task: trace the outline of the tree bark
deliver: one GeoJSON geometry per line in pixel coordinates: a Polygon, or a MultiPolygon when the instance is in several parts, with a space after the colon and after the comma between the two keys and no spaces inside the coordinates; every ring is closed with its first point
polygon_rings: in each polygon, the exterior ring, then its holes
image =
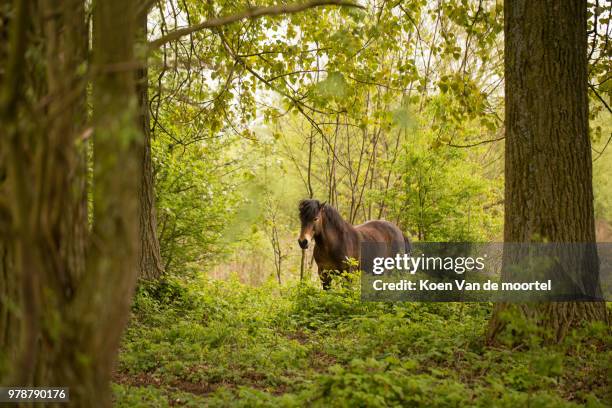
{"type": "Polygon", "coordinates": [[[109,406],[111,401],[110,380],[118,349],[121,335],[128,318],[133,292],[138,274],[137,262],[139,237],[139,203],[138,194],[140,182],[143,139],[141,128],[137,126],[138,116],[138,101],[135,81],[136,71],[141,63],[134,53],[138,27],[137,14],[138,2],[130,0],[101,0],[94,3],[93,24],[93,117],[95,130],[94,137],[94,222],[88,255],[88,279],[83,282],[82,295],[73,309],[82,313],[78,318],[78,328],[84,339],[83,345],[90,360],[87,364],[81,380],[76,383],[81,387],[77,406],[109,406]]]}
{"type": "Polygon", "coordinates": [[[157,233],[157,221],[155,203],[154,178],[151,157],[151,140],[148,89],[148,71],[146,63],[147,25],[147,15],[146,11],[139,14],[138,19],[139,30],[138,34],[142,55],[138,55],[141,59],[141,64],[136,73],[136,83],[138,98],[139,120],[138,122],[144,136],[144,145],[141,153],[142,157],[141,170],[142,168],[141,183],[139,190],[139,214],[140,226],[139,230],[140,238],[139,265],[141,278],[149,280],[157,279],[165,272],[161,257],[159,239],[157,233]]]}
{"type": "MultiPolygon", "coordinates": [[[[19,292],[8,301],[17,309],[19,332],[10,331],[10,344],[2,344],[2,352],[10,358],[9,373],[0,373],[2,385],[35,386],[60,385],[70,387],[70,403],[74,406],[109,406],[111,401],[109,383],[122,331],[128,316],[132,294],[138,273],[138,191],[141,172],[142,135],[138,123],[135,77],[137,62],[134,56],[136,2],[121,0],[104,0],[94,4],[93,95],[95,135],[94,175],[94,224],[90,234],[84,205],[86,172],[84,156],[85,85],[84,71],[88,33],[83,0],[46,0],[38,2],[19,0],[13,3],[10,42],[0,102],[0,119],[6,132],[0,133],[1,168],[7,173],[0,199],[0,230],[10,232],[10,249],[0,243],[0,289],[3,295],[15,293],[12,283],[20,283],[19,292]],[[44,54],[34,53],[32,58],[39,58],[44,70],[36,72],[32,84],[25,75],[27,50],[40,49],[42,44],[44,54]]],[[[1,319],[7,321],[3,301],[1,319]]]]}
{"type": "MultiPolygon", "coordinates": [[[[11,216],[8,203],[0,198],[0,350],[4,350],[7,357],[14,354],[14,349],[11,348],[11,333],[20,331],[16,325],[18,321],[13,304],[18,297],[19,283],[15,281],[13,270],[13,248],[10,237],[11,233],[11,216]]],[[[6,83],[7,62],[9,57],[9,30],[11,9],[0,9],[0,89],[4,90],[6,83]]],[[[7,170],[5,160],[0,159],[0,197],[7,197],[6,175],[7,170]]]]}
{"type": "MultiPolygon", "coordinates": [[[[22,221],[27,212],[19,208],[19,204],[29,193],[28,189],[18,184],[23,175],[23,165],[20,155],[23,145],[22,134],[17,117],[23,105],[25,89],[24,83],[25,75],[25,53],[28,43],[28,32],[30,28],[28,22],[29,2],[23,0],[12,3],[9,16],[3,16],[9,23],[9,28],[3,36],[8,35],[2,53],[7,57],[2,61],[3,69],[0,98],[0,121],[4,130],[0,135],[0,146],[2,179],[0,201],[2,240],[0,247],[2,252],[1,299],[0,303],[2,319],[6,325],[2,343],[2,352],[12,367],[24,363],[21,353],[21,337],[28,327],[32,327],[35,322],[25,325],[20,324],[18,316],[22,305],[22,294],[27,288],[22,278],[23,248],[27,243],[25,234],[16,235],[23,223],[22,221]]],[[[10,369],[2,374],[2,383],[6,383],[13,373],[10,369]]]]}
{"type": "MultiPolygon", "coordinates": [[[[505,218],[504,241],[508,243],[534,242],[581,243],[595,243],[592,177],[591,147],[588,132],[586,1],[557,2],[553,1],[505,0],[505,114],[506,131],[505,146],[505,218]]],[[[501,313],[509,309],[517,310],[520,318],[530,319],[548,330],[558,342],[569,330],[587,321],[607,319],[604,302],[556,302],[539,304],[497,305],[489,325],[488,340],[493,342],[505,326],[501,313]]],[[[578,280],[590,278],[580,275],[587,272],[578,268],[574,271],[578,280]]],[[[512,259],[505,257],[504,264],[512,263],[512,259]]]]}

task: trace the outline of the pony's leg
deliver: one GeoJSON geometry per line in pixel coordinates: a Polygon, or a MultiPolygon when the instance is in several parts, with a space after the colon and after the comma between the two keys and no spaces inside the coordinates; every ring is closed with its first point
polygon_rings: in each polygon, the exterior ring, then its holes
{"type": "Polygon", "coordinates": [[[322,284],[322,288],[325,290],[329,290],[331,287],[331,283],[332,279],[331,278],[331,274],[326,270],[321,269],[323,268],[318,268],[318,274],[320,278],[322,284]]]}

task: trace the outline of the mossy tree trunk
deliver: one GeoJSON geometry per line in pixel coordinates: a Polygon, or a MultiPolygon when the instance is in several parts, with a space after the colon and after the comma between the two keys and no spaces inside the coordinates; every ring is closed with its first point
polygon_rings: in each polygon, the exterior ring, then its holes
{"type": "Polygon", "coordinates": [[[0,186],[3,193],[0,204],[0,230],[10,232],[10,248],[0,244],[0,289],[14,297],[3,303],[1,319],[5,320],[4,306],[9,303],[18,309],[19,331],[12,330],[1,350],[10,359],[9,372],[0,372],[2,385],[41,386],[58,385],[69,386],[72,406],[109,406],[111,401],[109,385],[121,334],[125,325],[138,272],[139,222],[139,191],[143,144],[142,130],[138,125],[138,102],[136,92],[136,70],[139,64],[134,51],[136,39],[136,1],[106,0],[93,3],[94,45],[90,72],[93,83],[94,167],[93,198],[95,202],[92,231],[88,230],[85,196],[86,172],[84,142],[91,132],[85,122],[85,103],[88,33],[83,0],[47,0],[38,2],[17,0],[12,3],[8,52],[0,102],[0,117],[5,131],[0,134],[1,163],[6,179],[0,186]],[[26,59],[30,49],[43,49],[43,54],[29,53],[34,62],[26,59]],[[17,292],[10,285],[14,282],[21,284],[17,292]]]}
{"type": "Polygon", "coordinates": [[[142,129],[138,125],[138,99],[136,93],[136,71],[142,64],[135,54],[138,23],[136,18],[139,2],[128,0],[100,0],[93,4],[93,65],[94,177],[93,195],[94,205],[94,223],[88,251],[88,280],[83,282],[83,293],[89,293],[91,297],[88,301],[83,295],[74,309],[83,312],[78,323],[87,334],[84,345],[91,360],[88,365],[89,371],[82,388],[83,406],[94,405],[110,405],[110,394],[109,385],[121,335],[128,318],[134,288],[138,274],[139,221],[139,200],[138,195],[141,172],[141,154],[143,147],[142,129]]]}
{"type": "MultiPolygon", "coordinates": [[[[505,22],[505,121],[506,127],[505,150],[505,218],[504,241],[508,243],[537,242],[593,243],[595,239],[592,176],[591,147],[588,130],[587,67],[587,1],[523,0],[506,0],[504,8],[505,22]]],[[[496,306],[489,327],[488,339],[493,343],[505,326],[502,312],[509,309],[517,311],[520,318],[530,319],[547,330],[557,342],[572,328],[589,321],[607,319],[604,302],[560,302],[555,303],[509,305],[501,304],[496,306]]],[[[577,267],[574,271],[577,281],[594,278],[580,275],[588,272],[577,267]]],[[[505,258],[504,263],[513,261],[505,258]]]]}

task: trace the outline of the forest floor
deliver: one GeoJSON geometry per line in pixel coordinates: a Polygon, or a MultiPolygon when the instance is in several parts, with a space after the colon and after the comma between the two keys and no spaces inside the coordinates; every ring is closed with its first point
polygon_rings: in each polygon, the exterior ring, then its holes
{"type": "Polygon", "coordinates": [[[398,406],[431,407],[490,406],[509,407],[604,406],[611,401],[612,336],[604,325],[591,325],[573,333],[560,345],[543,346],[533,327],[514,324],[500,347],[486,347],[483,338],[492,305],[481,303],[363,303],[355,289],[339,288],[326,292],[309,285],[280,288],[272,282],[261,287],[249,287],[234,281],[179,280],[172,278],[159,283],[141,285],[136,296],[130,324],[124,336],[113,387],[116,407],[208,406],[215,407],[302,407],[377,407],[398,406]],[[528,345],[516,346],[514,336],[521,336],[528,345]]]}

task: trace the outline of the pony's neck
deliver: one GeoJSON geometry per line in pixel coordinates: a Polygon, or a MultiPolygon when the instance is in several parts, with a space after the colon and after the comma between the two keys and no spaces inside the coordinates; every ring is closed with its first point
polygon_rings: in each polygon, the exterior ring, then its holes
{"type": "Polygon", "coordinates": [[[340,214],[333,208],[327,205],[323,208],[322,217],[323,230],[315,235],[314,237],[316,245],[323,246],[327,243],[328,244],[334,241],[329,235],[336,234],[335,240],[345,238],[346,235],[353,236],[357,236],[357,232],[353,226],[342,218],[340,214]]]}

